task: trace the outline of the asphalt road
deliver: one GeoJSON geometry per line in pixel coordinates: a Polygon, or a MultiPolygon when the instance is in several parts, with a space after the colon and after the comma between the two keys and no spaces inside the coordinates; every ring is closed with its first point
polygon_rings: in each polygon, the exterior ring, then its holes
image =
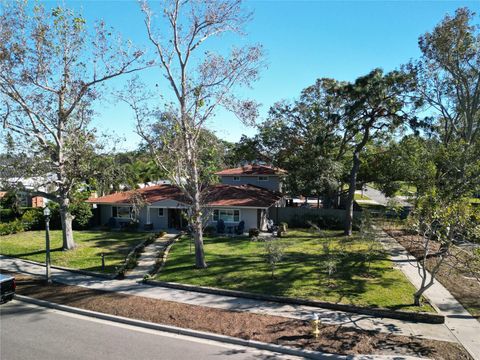
{"type": "Polygon", "coordinates": [[[44,308],[15,301],[0,306],[0,360],[31,359],[39,360],[68,359],[96,359],[106,360],[133,359],[137,360],[146,359],[194,359],[198,360],[207,359],[229,359],[233,360],[258,359],[294,359],[290,356],[285,356],[255,349],[231,345],[135,327],[44,308]]]}

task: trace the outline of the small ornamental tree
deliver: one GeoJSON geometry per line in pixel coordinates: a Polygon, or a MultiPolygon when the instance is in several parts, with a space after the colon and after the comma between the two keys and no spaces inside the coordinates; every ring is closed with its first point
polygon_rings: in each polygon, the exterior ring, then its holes
{"type": "Polygon", "coordinates": [[[366,248],[363,253],[364,261],[366,265],[367,271],[366,270],[367,275],[370,275],[371,265],[373,261],[380,251],[380,247],[378,242],[376,239],[376,232],[373,226],[371,215],[369,211],[363,211],[362,216],[360,227],[360,235],[362,239],[366,245],[366,248]]]}
{"type": "Polygon", "coordinates": [[[478,261],[477,255],[471,253],[469,264],[464,261],[457,260],[451,251],[455,243],[467,241],[480,232],[480,223],[475,219],[478,219],[478,212],[467,200],[458,200],[454,202],[447,202],[442,198],[430,195],[420,199],[417,207],[411,215],[409,222],[410,227],[420,237],[420,249],[416,252],[418,272],[422,279],[420,287],[414,295],[414,304],[420,307],[420,300],[425,291],[429,289],[434,283],[435,277],[448,257],[448,266],[454,268],[467,267],[471,270],[471,274],[478,278],[478,273],[474,266],[478,261]],[[427,260],[433,263],[429,267],[430,275],[427,270],[427,260]]]}
{"type": "Polygon", "coordinates": [[[277,240],[268,240],[264,242],[265,255],[265,259],[271,271],[271,276],[273,280],[275,276],[275,271],[279,262],[283,259],[284,255],[284,251],[285,245],[277,240]]]}

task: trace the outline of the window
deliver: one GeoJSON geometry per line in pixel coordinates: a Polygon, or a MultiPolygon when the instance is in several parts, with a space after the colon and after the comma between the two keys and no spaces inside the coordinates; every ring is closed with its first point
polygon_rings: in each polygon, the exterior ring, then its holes
{"type": "Polygon", "coordinates": [[[238,176],[234,176],[233,179],[233,181],[240,181],[240,177],[238,176]]]}
{"type": "Polygon", "coordinates": [[[214,210],[213,215],[213,220],[215,221],[219,221],[217,220],[221,219],[225,222],[239,222],[240,220],[240,210],[230,209],[223,209],[221,210],[214,210]]]}
{"type": "Polygon", "coordinates": [[[268,181],[268,176],[259,176],[258,179],[258,181],[268,181]]]}
{"type": "Polygon", "coordinates": [[[112,217],[117,218],[131,218],[131,207],[125,206],[112,206],[112,217]]]}
{"type": "Polygon", "coordinates": [[[164,217],[164,208],[158,208],[158,216],[160,217],[164,217]]]}

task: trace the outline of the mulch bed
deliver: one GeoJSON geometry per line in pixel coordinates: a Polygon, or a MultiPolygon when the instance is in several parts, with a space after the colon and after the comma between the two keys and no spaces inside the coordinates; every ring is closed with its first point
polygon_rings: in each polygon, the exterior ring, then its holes
{"type": "MultiPolygon", "coordinates": [[[[463,266],[468,266],[469,261],[461,251],[454,248],[451,249],[452,254],[445,260],[435,278],[451,292],[454,297],[464,306],[468,309],[471,314],[480,322],[480,282],[473,277],[467,269],[462,269],[463,266]]],[[[422,241],[417,235],[413,235],[402,229],[383,229],[393,237],[416,258],[422,257],[423,252],[420,245],[422,241]]],[[[435,263],[435,259],[427,259],[426,266],[428,270],[432,269],[435,263]]],[[[437,244],[432,244],[432,251],[435,252],[438,246],[437,244]]]]}
{"type": "Polygon", "coordinates": [[[17,282],[17,293],[39,299],[99,312],[152,322],[248,339],[324,352],[346,354],[399,354],[449,360],[472,359],[460,345],[448,342],[420,339],[333,325],[321,325],[319,339],[311,338],[309,321],[243,312],[230,311],[123,294],[89,289],[55,283],[48,285],[42,280],[19,274],[15,274],[17,282]]]}

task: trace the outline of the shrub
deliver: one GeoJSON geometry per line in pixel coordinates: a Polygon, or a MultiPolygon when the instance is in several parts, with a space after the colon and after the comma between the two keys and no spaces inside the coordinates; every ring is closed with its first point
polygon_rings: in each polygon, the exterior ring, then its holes
{"type": "Polygon", "coordinates": [[[19,232],[23,232],[25,229],[22,221],[18,219],[15,220],[7,223],[1,223],[0,226],[0,236],[5,235],[14,234],[19,232]]]}
{"type": "Polygon", "coordinates": [[[0,221],[3,223],[14,220],[16,216],[15,215],[14,211],[11,209],[0,209],[0,221]]]}
{"type": "Polygon", "coordinates": [[[88,226],[89,222],[92,217],[92,212],[91,205],[87,203],[83,202],[78,202],[73,204],[70,209],[73,216],[75,216],[73,223],[73,227],[76,229],[84,229],[88,226]]]}
{"type": "Polygon", "coordinates": [[[33,208],[24,212],[21,219],[24,225],[26,231],[27,230],[41,230],[45,228],[45,221],[42,208],[37,208],[33,209],[33,208]]]}
{"type": "Polygon", "coordinates": [[[254,237],[258,237],[260,233],[259,229],[255,228],[250,228],[249,231],[249,237],[253,238],[254,237]]]}
{"type": "Polygon", "coordinates": [[[134,220],[130,220],[123,229],[126,231],[135,231],[137,230],[139,226],[139,222],[134,220]]]}
{"type": "MultiPolygon", "coordinates": [[[[313,223],[323,229],[334,230],[343,230],[344,224],[344,218],[338,216],[326,214],[321,215],[317,214],[306,214],[302,216],[295,214],[288,223],[289,227],[294,228],[306,228],[312,226],[309,224],[313,223]]],[[[358,230],[359,226],[359,219],[355,217],[353,223],[353,229],[358,230]]]]}
{"type": "Polygon", "coordinates": [[[211,236],[215,234],[216,230],[214,226],[206,226],[204,230],[204,234],[208,236],[211,236]]]}

